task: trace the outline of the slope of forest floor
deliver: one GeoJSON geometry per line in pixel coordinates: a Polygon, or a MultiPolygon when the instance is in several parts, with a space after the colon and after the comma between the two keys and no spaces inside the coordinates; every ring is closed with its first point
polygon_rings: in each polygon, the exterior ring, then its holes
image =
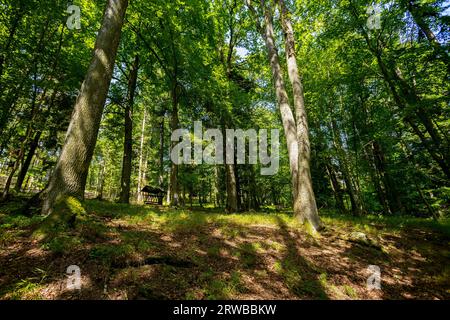
{"type": "Polygon", "coordinates": [[[437,222],[429,220],[372,217],[358,218],[327,213],[321,213],[327,229],[320,235],[312,235],[286,213],[251,213],[235,215],[221,214],[211,209],[176,210],[160,207],[121,205],[97,201],[85,201],[84,206],[86,214],[77,224],[76,228],[59,232],[56,236],[43,241],[32,240],[31,233],[42,217],[28,217],[9,214],[16,203],[0,206],[0,299],[450,299],[450,224],[448,220],[437,222]],[[75,264],[81,268],[82,289],[73,291],[68,290],[66,268],[75,264]],[[369,265],[378,265],[381,270],[381,290],[367,290],[366,280],[370,275],[369,265]],[[367,243],[352,240],[354,232],[364,233],[371,241],[367,243]]]}

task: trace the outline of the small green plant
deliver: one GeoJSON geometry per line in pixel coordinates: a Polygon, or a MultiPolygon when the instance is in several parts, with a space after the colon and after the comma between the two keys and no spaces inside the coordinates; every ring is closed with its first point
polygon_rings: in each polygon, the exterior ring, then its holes
{"type": "Polygon", "coordinates": [[[354,288],[348,285],[344,285],[343,287],[344,293],[348,296],[353,299],[356,299],[358,296],[354,288]]]}
{"type": "Polygon", "coordinates": [[[257,262],[257,248],[256,248],[254,243],[244,242],[246,243],[242,243],[239,247],[240,249],[240,253],[239,257],[245,269],[246,268],[252,268],[256,266],[257,262]]]}
{"type": "Polygon", "coordinates": [[[214,245],[210,246],[207,250],[207,252],[208,256],[213,257],[220,257],[220,247],[216,245],[214,245]]]}
{"type": "Polygon", "coordinates": [[[81,239],[78,238],[74,236],[71,236],[62,234],[55,237],[48,239],[48,241],[44,242],[41,246],[44,250],[48,250],[58,254],[64,254],[68,253],[74,249],[82,243],[81,239]]]}
{"type": "Polygon", "coordinates": [[[8,298],[13,300],[24,299],[39,300],[43,298],[39,291],[43,287],[43,283],[48,277],[47,271],[39,268],[35,268],[33,272],[34,276],[28,278],[22,279],[14,285],[10,293],[6,295],[8,298]]]}

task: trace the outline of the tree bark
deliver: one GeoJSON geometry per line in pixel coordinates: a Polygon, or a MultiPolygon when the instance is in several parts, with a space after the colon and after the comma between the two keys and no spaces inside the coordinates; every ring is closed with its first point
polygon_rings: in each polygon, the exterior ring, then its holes
{"type": "MultiPolygon", "coordinates": [[[[230,213],[238,212],[241,208],[241,203],[239,195],[239,188],[236,164],[227,164],[226,161],[227,156],[225,150],[224,155],[225,173],[226,195],[227,193],[226,203],[226,211],[230,213]]],[[[224,63],[228,80],[233,81],[232,75],[233,65],[233,55],[236,38],[235,33],[235,24],[233,21],[238,2],[234,1],[232,5],[229,9],[230,20],[228,24],[229,30],[229,34],[228,49],[226,61],[221,60],[224,63]]],[[[226,146],[226,129],[233,126],[233,120],[228,110],[221,110],[222,132],[224,140],[224,146],[226,146]]]]}
{"type": "Polygon", "coordinates": [[[238,212],[238,203],[237,194],[236,181],[235,168],[233,164],[227,164],[225,165],[226,175],[226,181],[227,201],[226,208],[227,212],[232,213],[238,212]]]}
{"type": "MultiPolygon", "coordinates": [[[[172,162],[171,166],[169,186],[168,201],[169,205],[173,206],[177,206],[179,201],[178,182],[178,165],[172,162]]],[[[172,105],[171,124],[170,122],[172,132],[178,129],[179,124],[178,111],[178,84],[175,79],[174,82],[171,94],[172,96],[172,105]]],[[[177,142],[172,142],[172,148],[174,148],[177,142]]]]}
{"type": "Polygon", "coordinates": [[[140,143],[139,160],[138,177],[137,200],[139,203],[142,202],[142,193],[141,191],[143,187],[142,183],[143,181],[143,174],[142,176],[143,170],[144,146],[145,137],[146,119],[147,113],[145,107],[144,109],[144,113],[142,123],[141,132],[140,143]]]}
{"type": "Polygon", "coordinates": [[[374,162],[376,168],[379,176],[383,184],[390,211],[390,212],[394,214],[403,212],[403,206],[400,197],[392,179],[387,171],[385,157],[381,145],[377,141],[373,141],[371,145],[374,162]]]}
{"type": "MultiPolygon", "coordinates": [[[[226,151],[226,147],[224,151],[225,174],[225,178],[226,194],[227,194],[226,201],[226,212],[233,213],[238,212],[239,208],[238,203],[238,196],[236,176],[235,169],[235,165],[226,163],[227,156],[226,151]]],[[[225,147],[227,142],[226,139],[226,127],[224,123],[227,122],[225,119],[222,119],[222,124],[223,144],[225,147]]]]}
{"type": "Polygon", "coordinates": [[[335,149],[336,149],[341,171],[346,185],[346,190],[349,196],[353,215],[357,216],[361,215],[363,211],[363,207],[360,200],[359,193],[355,185],[348,162],[346,152],[342,146],[341,136],[341,132],[339,128],[334,120],[332,120],[330,125],[330,129],[333,134],[333,142],[335,149]]]}
{"type": "MultiPolygon", "coordinates": [[[[294,215],[302,222],[308,222],[315,231],[322,229],[321,222],[317,214],[317,209],[310,205],[315,205],[315,199],[311,198],[314,194],[311,189],[307,189],[307,182],[299,182],[300,176],[310,180],[309,165],[304,162],[308,159],[308,155],[299,156],[300,146],[303,152],[308,145],[300,145],[298,138],[299,132],[303,138],[302,130],[305,130],[307,123],[300,123],[303,127],[298,130],[294,115],[290,106],[288,96],[285,85],[277,48],[276,48],[271,9],[263,0],[260,1],[264,12],[264,28],[259,25],[257,26],[266,44],[268,55],[273,77],[278,106],[280,110],[282,122],[286,139],[289,159],[289,163],[293,196],[293,205],[294,215]],[[300,169],[300,158],[302,162],[302,166],[300,169]]],[[[247,0],[247,5],[257,20],[255,10],[247,0]]],[[[304,114],[300,113],[299,118],[305,121],[304,114]]],[[[289,41],[289,45],[293,44],[289,41]]],[[[301,143],[305,143],[304,139],[301,143]]],[[[290,52],[289,56],[293,55],[290,52]]],[[[293,73],[291,68],[290,73],[293,73]]]]}
{"type": "Polygon", "coordinates": [[[132,166],[133,143],[132,139],[133,127],[133,107],[136,88],[137,84],[137,80],[139,67],[139,57],[136,55],[129,77],[128,90],[128,94],[126,106],[124,114],[125,125],[124,142],[123,160],[122,165],[121,186],[121,190],[119,202],[122,203],[129,203],[132,166]]]}
{"type": "Polygon", "coordinates": [[[42,131],[37,131],[39,132],[36,132],[34,137],[32,141],[31,142],[27,156],[24,162],[18,175],[15,187],[15,192],[20,192],[27,173],[34,155],[38,146],[42,133],[42,131]]]}
{"type": "Polygon", "coordinates": [[[105,162],[103,158],[102,161],[100,164],[101,168],[99,174],[99,179],[97,187],[97,194],[96,199],[98,200],[102,200],[103,198],[104,189],[105,179],[105,173],[106,169],[105,166],[105,162]]]}
{"type": "Polygon", "coordinates": [[[165,113],[164,113],[161,118],[160,124],[159,139],[159,180],[158,178],[159,187],[162,188],[164,183],[164,148],[165,142],[164,137],[165,129],[164,131],[165,125],[165,119],[164,117],[165,113]]]}
{"type": "Polygon", "coordinates": [[[298,209],[294,208],[294,211],[300,220],[307,220],[317,229],[320,225],[320,221],[318,213],[317,206],[313,189],[310,166],[311,156],[311,148],[310,144],[308,122],[304,99],[304,92],[302,83],[300,77],[296,59],[294,31],[290,19],[290,14],[283,0],[279,0],[281,12],[281,21],[285,36],[285,47],[287,66],[289,78],[292,86],[293,92],[294,107],[296,118],[298,149],[299,165],[298,188],[298,200],[294,203],[301,206],[298,209]]]}
{"type": "Polygon", "coordinates": [[[345,213],[345,207],[342,195],[343,192],[337,177],[336,172],[332,163],[330,159],[329,159],[327,164],[326,165],[327,172],[330,179],[331,186],[333,191],[336,203],[336,206],[341,213],[345,213]]]}
{"type": "Polygon", "coordinates": [[[48,186],[44,192],[43,199],[42,213],[47,215],[51,213],[58,198],[62,196],[73,196],[83,200],[87,176],[96,142],[102,114],[112,75],[126,9],[128,5],[128,0],[108,0],[101,28],[98,33],[93,56],[91,63],[77,99],[67,132],[64,145],[48,186]]]}
{"type": "Polygon", "coordinates": [[[28,127],[22,143],[17,154],[17,157],[11,169],[11,171],[7,179],[0,201],[4,201],[7,200],[14,175],[19,168],[25,154],[25,147],[32,134],[32,129],[30,125],[28,127]]]}

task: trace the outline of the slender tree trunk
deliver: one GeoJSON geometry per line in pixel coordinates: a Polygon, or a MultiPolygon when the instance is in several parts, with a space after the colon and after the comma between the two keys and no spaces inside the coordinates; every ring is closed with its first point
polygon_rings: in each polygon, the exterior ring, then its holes
{"type": "MultiPolygon", "coordinates": [[[[173,206],[177,206],[179,201],[178,182],[178,166],[172,162],[171,166],[170,177],[170,181],[168,199],[169,205],[173,206]]],[[[178,111],[178,84],[175,79],[172,90],[172,105],[171,124],[171,128],[172,132],[178,129],[179,124],[178,111]]],[[[174,148],[177,142],[172,142],[172,148],[174,148]]]]}
{"type": "Polygon", "coordinates": [[[101,168],[99,176],[99,182],[97,186],[97,194],[96,199],[98,200],[102,200],[103,198],[104,189],[105,177],[105,171],[106,171],[104,159],[103,158],[101,164],[100,162],[101,168]]]}
{"type": "Polygon", "coordinates": [[[144,113],[142,123],[141,133],[140,144],[139,158],[138,179],[138,186],[137,190],[138,194],[137,200],[139,203],[142,202],[142,193],[141,191],[143,187],[142,180],[143,167],[144,147],[145,135],[146,119],[147,113],[145,107],[144,109],[144,113]]]}
{"type": "Polygon", "coordinates": [[[59,197],[68,195],[83,199],[88,171],[95,146],[104,105],[112,76],[115,59],[119,43],[125,14],[128,4],[128,0],[108,0],[101,28],[97,36],[93,58],[77,99],[67,133],[64,145],[61,154],[54,170],[49,184],[44,193],[42,214],[50,214],[59,197]]]}
{"type": "Polygon", "coordinates": [[[4,201],[7,200],[12,182],[14,175],[19,168],[21,163],[22,163],[25,153],[25,147],[30,138],[32,134],[32,131],[31,126],[29,126],[25,135],[24,139],[18,152],[18,154],[10,173],[5,184],[5,185],[0,201],[4,201]]]}
{"type": "Polygon", "coordinates": [[[234,170],[235,168],[233,164],[227,164],[225,165],[226,175],[226,183],[227,199],[227,203],[226,208],[227,212],[233,213],[238,212],[238,201],[237,197],[236,178],[235,172],[234,170]]]}
{"type": "MultiPolygon", "coordinates": [[[[22,163],[21,169],[17,178],[15,189],[16,192],[20,192],[24,180],[29,169],[30,165],[39,143],[42,134],[42,130],[38,130],[30,144],[28,153],[24,163],[22,163]]],[[[35,115],[36,111],[37,113],[36,106],[36,90],[34,96],[33,94],[32,111],[31,118],[29,128],[32,129],[35,115]]],[[[58,91],[55,89],[52,95],[50,101],[47,111],[48,112],[53,108],[55,99],[58,91]]],[[[45,101],[46,91],[45,89],[42,95],[41,101],[45,101]]],[[[54,62],[53,67],[56,68],[57,62],[54,62]]],[[[45,125],[46,121],[42,124],[45,125]]],[[[57,54],[59,56],[59,50],[57,54]]]]}
{"type": "Polygon", "coordinates": [[[160,124],[159,139],[159,177],[158,181],[159,183],[159,187],[162,188],[164,183],[164,147],[165,143],[164,141],[164,137],[165,129],[164,131],[165,126],[165,122],[164,113],[161,118],[160,124]]]}
{"type": "Polygon", "coordinates": [[[375,161],[371,143],[363,146],[364,151],[364,155],[368,163],[369,167],[369,173],[372,183],[375,188],[379,202],[383,208],[384,212],[392,213],[387,200],[386,193],[382,186],[382,180],[378,172],[375,161]]]}
{"type": "Polygon", "coordinates": [[[351,177],[350,176],[344,165],[341,166],[341,167],[344,180],[346,185],[346,189],[350,199],[352,213],[355,217],[361,215],[360,205],[359,204],[357,195],[356,197],[356,192],[352,183],[351,177]]]}
{"type": "MultiPolygon", "coordinates": [[[[226,207],[226,211],[230,213],[238,212],[240,210],[241,206],[239,195],[237,171],[235,164],[226,164],[226,152],[224,152],[225,173],[226,185],[227,200],[226,207]]],[[[233,81],[232,76],[233,60],[232,62],[234,47],[234,30],[233,26],[230,26],[230,36],[228,48],[227,60],[225,61],[226,73],[229,81],[233,81]]],[[[232,119],[228,111],[226,109],[222,114],[222,124],[223,128],[222,132],[224,139],[224,147],[226,144],[226,128],[229,128],[232,124],[232,119]]],[[[232,14],[234,9],[230,9],[230,14],[232,14]]],[[[236,6],[236,3],[233,5],[236,6]]]]}
{"type": "Polygon", "coordinates": [[[249,178],[249,184],[248,188],[250,197],[249,202],[249,209],[252,209],[256,211],[260,209],[260,201],[259,201],[257,196],[258,192],[257,189],[257,185],[255,177],[255,171],[253,166],[249,166],[249,170],[248,171],[250,175],[249,178]]]}
{"type": "Polygon", "coordinates": [[[34,138],[31,143],[27,156],[22,166],[16,181],[15,190],[16,192],[20,192],[22,188],[23,183],[29,168],[33,157],[35,153],[39,143],[42,133],[42,131],[38,131],[37,133],[36,131],[34,138]]]}
{"type": "Polygon", "coordinates": [[[219,179],[220,181],[219,173],[219,169],[217,165],[215,166],[214,167],[214,183],[213,187],[215,208],[221,207],[221,197],[219,185],[220,185],[219,179]]]}
{"type": "Polygon", "coordinates": [[[403,212],[403,206],[400,199],[397,189],[394,184],[386,168],[386,162],[385,157],[380,144],[376,141],[372,141],[372,152],[374,160],[375,165],[380,178],[383,183],[386,195],[391,213],[399,213],[403,212]]]}
{"type": "MultiPolygon", "coordinates": [[[[233,213],[238,212],[239,209],[238,204],[237,181],[236,180],[235,165],[226,163],[227,156],[226,149],[224,153],[225,173],[225,178],[226,194],[227,194],[226,201],[226,212],[233,213]]],[[[226,139],[226,131],[225,120],[222,120],[223,124],[222,123],[223,144],[225,147],[227,142],[226,139]]]]}
{"type": "MultiPolygon", "coordinates": [[[[36,113],[37,99],[37,95],[38,88],[36,84],[35,84],[31,100],[31,108],[30,117],[26,132],[20,147],[18,154],[11,171],[6,182],[1,199],[2,202],[7,199],[15,172],[18,170],[23,161],[25,154],[25,149],[33,133],[33,121],[36,113]]],[[[46,92],[45,90],[42,95],[43,99],[44,99],[46,92]]],[[[36,72],[33,80],[36,82],[36,72]]]]}
{"type": "Polygon", "coordinates": [[[12,183],[13,178],[15,173],[19,167],[19,162],[20,164],[19,157],[14,163],[13,167],[12,167],[7,179],[5,183],[4,189],[1,197],[0,202],[6,201],[8,199],[10,187],[12,183]]]}
{"type": "Polygon", "coordinates": [[[343,192],[337,177],[336,172],[331,162],[331,160],[330,159],[326,165],[327,172],[330,179],[331,185],[334,195],[336,203],[336,205],[338,209],[341,213],[345,213],[345,207],[342,195],[344,193],[343,192]]]}
{"type": "Polygon", "coordinates": [[[132,135],[133,131],[133,109],[134,99],[137,83],[138,72],[139,66],[139,58],[136,54],[132,69],[129,76],[128,91],[128,96],[124,115],[125,121],[124,147],[123,156],[122,170],[121,181],[121,192],[119,202],[122,203],[129,203],[130,193],[131,187],[132,159],[133,149],[132,147],[133,143],[133,139],[132,135]]]}
{"type": "Polygon", "coordinates": [[[342,148],[341,133],[339,128],[333,119],[330,126],[331,131],[333,134],[333,143],[337,153],[341,171],[346,185],[346,190],[350,198],[352,210],[353,215],[357,216],[362,214],[363,210],[358,191],[354,183],[354,181],[350,171],[350,168],[348,163],[346,151],[342,148]]]}

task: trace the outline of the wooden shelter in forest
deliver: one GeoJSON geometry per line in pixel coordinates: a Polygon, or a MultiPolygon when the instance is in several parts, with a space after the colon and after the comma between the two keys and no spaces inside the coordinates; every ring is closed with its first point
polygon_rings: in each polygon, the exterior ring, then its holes
{"type": "Polygon", "coordinates": [[[143,194],[144,203],[147,204],[155,204],[162,205],[163,203],[163,199],[166,193],[165,191],[160,188],[157,188],[149,186],[145,186],[141,191],[143,194]]]}

